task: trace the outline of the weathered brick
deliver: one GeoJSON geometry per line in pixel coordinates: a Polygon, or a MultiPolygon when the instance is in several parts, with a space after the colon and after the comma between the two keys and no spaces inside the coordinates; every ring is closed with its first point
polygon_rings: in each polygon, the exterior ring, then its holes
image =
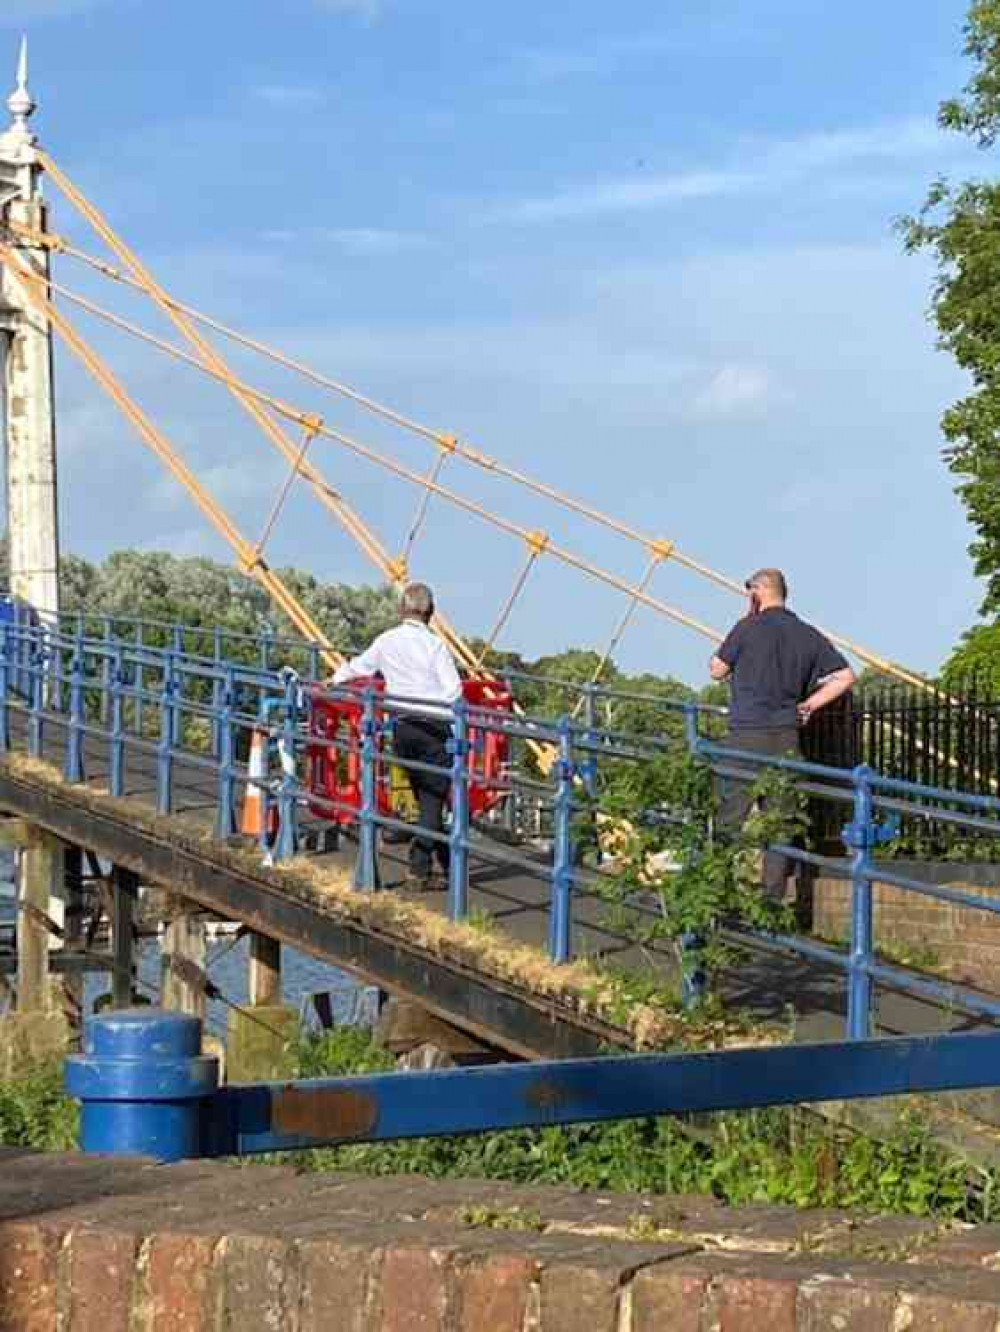
{"type": "Polygon", "coordinates": [[[448,1307],[448,1270],[453,1254],[452,1250],[414,1245],[390,1247],[385,1251],[378,1275],[378,1307],[381,1320],[372,1324],[383,1332],[445,1332],[448,1307]]]}
{"type": "Polygon", "coordinates": [[[974,1268],[985,1267],[989,1270],[1000,1270],[1000,1225],[990,1224],[964,1228],[942,1236],[933,1243],[921,1249],[914,1257],[914,1261],[931,1266],[958,1266],[974,1268]]]}
{"type": "Polygon", "coordinates": [[[55,1332],[58,1307],[57,1270],[59,1236],[31,1222],[7,1222],[0,1224],[0,1332],[55,1332]]]}
{"type": "Polygon", "coordinates": [[[309,1239],[298,1242],[301,1288],[301,1332],[323,1332],[335,1326],[340,1332],[366,1332],[369,1327],[368,1309],[369,1270],[373,1256],[373,1245],[369,1243],[354,1243],[346,1239],[309,1239]]]}
{"type": "Polygon", "coordinates": [[[299,1317],[299,1286],[296,1248],[281,1238],[264,1235],[229,1235],[221,1241],[217,1260],[221,1287],[221,1306],[223,1313],[223,1326],[234,1329],[273,1328],[282,1332],[297,1332],[299,1317]]]}
{"type": "Polygon", "coordinates": [[[456,1272],[458,1325],[462,1330],[487,1329],[491,1332],[522,1332],[529,1304],[531,1288],[538,1275],[538,1263],[527,1254],[501,1254],[477,1255],[461,1263],[456,1272]]]}
{"type": "Polygon", "coordinates": [[[1000,1274],[956,1268],[948,1270],[926,1270],[901,1292],[897,1307],[895,1327],[910,1332],[995,1332],[1000,1323],[1000,1274]]]}
{"type": "Polygon", "coordinates": [[[202,1332],[215,1326],[217,1284],[214,1278],[213,1263],[218,1241],[215,1237],[170,1232],[155,1235],[148,1245],[144,1278],[146,1321],[144,1332],[202,1332]]]}
{"type": "Polygon", "coordinates": [[[622,1286],[622,1275],[618,1269],[565,1262],[543,1270],[541,1277],[541,1325],[545,1332],[578,1332],[583,1327],[589,1332],[615,1332],[619,1326],[619,1314],[622,1286]]]}
{"type": "Polygon", "coordinates": [[[892,1332],[896,1299],[894,1289],[863,1281],[821,1278],[803,1282],[798,1291],[798,1332],[892,1332]]]}
{"type": "Polygon", "coordinates": [[[104,1229],[81,1229],[72,1232],[69,1241],[69,1328],[74,1332],[129,1332],[139,1243],[136,1235],[104,1229]]]}
{"type": "Polygon", "coordinates": [[[719,1284],[718,1305],[719,1332],[796,1332],[797,1280],[784,1271],[769,1271],[769,1265],[762,1259],[758,1271],[727,1274],[722,1277],[719,1284]]]}
{"type": "Polygon", "coordinates": [[[700,1332],[702,1325],[702,1311],[706,1304],[712,1276],[712,1270],[702,1262],[682,1260],[654,1265],[638,1271],[632,1282],[633,1332],[700,1332]]]}

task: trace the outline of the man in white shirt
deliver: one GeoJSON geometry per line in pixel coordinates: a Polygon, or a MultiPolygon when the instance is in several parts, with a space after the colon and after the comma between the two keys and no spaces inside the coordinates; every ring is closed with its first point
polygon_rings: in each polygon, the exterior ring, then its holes
{"type": "MultiPolygon", "coordinates": [[[[451,734],[450,716],[453,705],[461,695],[461,681],[448,647],[428,626],[435,610],[432,589],[421,583],[411,583],[404,589],[400,604],[401,624],[377,637],[366,651],[339,666],[332,680],[335,685],[378,674],[384,678],[387,695],[407,708],[397,716],[394,749],[399,758],[444,768],[450,767],[451,759],[446,746],[451,734]],[[412,711],[405,703],[413,699],[412,711]]],[[[448,777],[443,774],[406,770],[419,807],[419,826],[429,832],[443,834],[443,813],[451,785],[448,777]]],[[[431,872],[435,858],[445,877],[449,869],[448,843],[415,836],[411,843],[409,856],[411,883],[423,888],[437,887],[431,872]]]]}

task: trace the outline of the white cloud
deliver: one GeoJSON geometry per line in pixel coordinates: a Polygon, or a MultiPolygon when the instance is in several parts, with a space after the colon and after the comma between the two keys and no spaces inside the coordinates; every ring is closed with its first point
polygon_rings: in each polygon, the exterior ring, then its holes
{"type": "Polygon", "coordinates": [[[382,0],[313,0],[317,8],[325,12],[346,14],[356,16],[368,22],[372,22],[381,16],[382,8],[382,0]]]}
{"type": "Polygon", "coordinates": [[[711,418],[745,418],[749,416],[758,416],[782,396],[776,385],[772,373],[762,366],[744,363],[731,363],[723,366],[712,375],[709,381],[694,397],[692,408],[695,415],[711,418]]]}
{"type": "Polygon", "coordinates": [[[504,218],[526,222],[562,220],[568,218],[645,209],[675,202],[718,197],[743,192],[758,182],[750,173],[738,171],[697,171],[612,179],[593,183],[582,189],[559,194],[520,201],[504,212],[504,218]]]}
{"type": "Polygon", "coordinates": [[[933,158],[954,144],[928,120],[905,119],[872,126],[810,133],[791,139],[766,140],[750,139],[736,141],[723,165],[671,172],[633,174],[592,180],[580,187],[515,202],[495,214],[500,221],[542,222],[652,209],[688,201],[779,191],[819,173],[841,172],[848,179],[877,165],[883,172],[897,163],[933,158]]]}
{"type": "Polygon", "coordinates": [[[304,109],[318,107],[326,102],[328,93],[323,89],[315,86],[303,85],[263,84],[254,87],[252,91],[255,98],[279,109],[304,109]]]}
{"type": "Polygon", "coordinates": [[[644,32],[619,35],[589,44],[572,47],[549,47],[524,49],[514,52],[512,57],[515,72],[534,83],[549,83],[580,77],[608,75],[627,64],[687,49],[692,39],[679,33],[644,32]]]}
{"type": "Polygon", "coordinates": [[[382,256],[422,248],[428,244],[428,238],[419,233],[377,228],[344,228],[325,230],[322,237],[350,254],[358,256],[382,256]]]}
{"type": "Polygon", "coordinates": [[[354,257],[383,257],[424,248],[430,244],[429,238],[423,233],[371,227],[350,228],[305,228],[301,229],[275,228],[261,233],[261,240],[266,243],[285,246],[306,244],[333,246],[354,257]]]}
{"type": "Polygon", "coordinates": [[[0,9],[0,27],[15,27],[45,19],[63,17],[88,11],[110,3],[110,0],[12,0],[5,0],[0,9]]]}

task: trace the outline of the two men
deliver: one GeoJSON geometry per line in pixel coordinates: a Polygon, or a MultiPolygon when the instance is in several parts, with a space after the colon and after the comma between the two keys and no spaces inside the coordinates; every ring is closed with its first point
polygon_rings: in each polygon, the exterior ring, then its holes
{"type": "MultiPolygon", "coordinates": [[[[339,666],[332,680],[335,685],[381,673],[388,694],[401,708],[396,724],[394,749],[400,759],[447,769],[451,762],[447,746],[451,734],[450,713],[461,692],[461,681],[448,647],[429,627],[435,608],[431,589],[423,583],[411,583],[403,591],[400,604],[401,624],[377,637],[366,651],[339,666]]],[[[449,791],[449,780],[446,774],[407,769],[408,778],[418,803],[420,830],[443,835],[443,814],[449,791]]],[[[434,888],[433,866],[435,859],[444,877],[449,869],[448,843],[416,834],[409,844],[410,887],[434,888]]]]}
{"type": "MultiPolygon", "coordinates": [[[[734,626],[708,665],[713,679],[731,681],[728,746],[778,756],[799,755],[799,729],[810,717],[846,692],[855,682],[855,674],[844,657],[820,632],[787,610],[787,583],[780,569],[767,568],[756,571],[746,583],[749,600],[748,614],[734,626]]],[[[750,781],[724,782],[719,818],[721,831],[732,833],[742,825],[751,809],[753,772],[748,771],[750,781]]],[[[787,858],[768,851],[764,863],[764,892],[769,899],[782,900],[789,868],[787,858]]]]}

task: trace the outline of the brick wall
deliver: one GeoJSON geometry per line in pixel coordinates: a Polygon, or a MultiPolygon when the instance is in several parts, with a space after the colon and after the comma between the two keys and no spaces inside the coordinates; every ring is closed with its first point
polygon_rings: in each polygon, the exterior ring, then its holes
{"type": "Polygon", "coordinates": [[[0,1151],[0,1328],[5,1332],[222,1332],[653,1332],[901,1332],[995,1332],[1000,1323],[1000,1227],[966,1228],[920,1220],[762,1207],[729,1210],[705,1198],[605,1195],[467,1181],[430,1182],[416,1177],[368,1179],[342,1175],[298,1175],[284,1168],[195,1163],[166,1167],[132,1161],[0,1151]]]}
{"type": "MultiPolygon", "coordinates": [[[[939,901],[883,883],[875,885],[875,943],[926,949],[934,953],[934,967],[939,965],[950,977],[990,990],[1000,990],[1000,915],[939,901]]],[[[825,937],[846,939],[850,933],[850,884],[844,880],[820,877],[814,881],[814,930],[825,937]]],[[[1000,867],[978,867],[974,870],[958,866],[951,876],[945,868],[936,876],[939,881],[1000,902],[1000,881],[1000,867]]],[[[922,878],[912,866],[901,863],[894,867],[901,874],[922,878]]]]}

